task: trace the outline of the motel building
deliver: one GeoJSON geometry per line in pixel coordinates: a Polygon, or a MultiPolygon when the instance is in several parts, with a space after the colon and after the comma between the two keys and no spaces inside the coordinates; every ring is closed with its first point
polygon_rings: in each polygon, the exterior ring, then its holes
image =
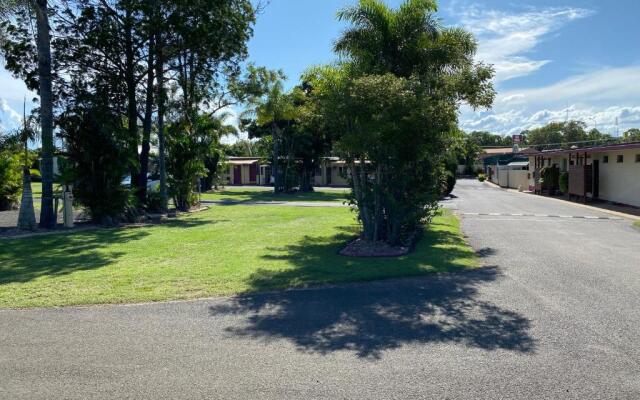
{"type": "Polygon", "coordinates": [[[618,204],[640,207],[640,142],[633,142],[589,147],[540,151],[529,149],[523,155],[529,157],[530,172],[529,177],[529,190],[541,193],[540,172],[544,167],[557,167],[561,173],[567,172],[569,177],[568,194],[584,201],[605,201],[618,204]]]}
{"type": "MultiPolygon", "coordinates": [[[[255,157],[228,157],[225,164],[226,166],[222,175],[223,184],[230,186],[254,185],[263,186],[269,186],[273,184],[271,165],[263,159],[255,157]]],[[[348,186],[348,169],[345,161],[337,157],[325,157],[322,161],[321,166],[316,169],[313,180],[314,186],[324,186],[341,187],[348,186]]]]}

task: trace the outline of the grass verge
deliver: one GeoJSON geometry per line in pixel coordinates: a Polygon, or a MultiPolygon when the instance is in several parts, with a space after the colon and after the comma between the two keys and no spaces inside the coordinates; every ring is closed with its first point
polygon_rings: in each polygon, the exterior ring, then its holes
{"type": "Polygon", "coordinates": [[[306,193],[278,194],[273,193],[273,188],[266,188],[227,187],[219,191],[214,191],[202,194],[202,200],[238,202],[267,201],[330,201],[341,202],[347,199],[348,189],[334,189],[318,188],[313,192],[306,193]]]}
{"type": "Polygon", "coordinates": [[[336,253],[357,231],[352,212],[343,208],[321,208],[231,206],[217,207],[161,225],[138,228],[116,229],[99,229],[75,233],[6,240],[0,241],[0,308],[20,308],[109,303],[126,303],[186,299],[334,283],[363,281],[457,271],[477,267],[479,263],[475,253],[464,241],[457,218],[446,210],[436,217],[413,253],[396,259],[359,259],[340,256],[336,253]]]}

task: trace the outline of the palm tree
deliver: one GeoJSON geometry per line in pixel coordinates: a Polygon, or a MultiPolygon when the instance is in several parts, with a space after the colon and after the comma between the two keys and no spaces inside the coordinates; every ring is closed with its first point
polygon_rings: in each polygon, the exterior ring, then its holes
{"type": "Polygon", "coordinates": [[[49,9],[47,0],[0,0],[0,17],[7,18],[22,7],[29,7],[35,14],[37,30],[37,43],[40,105],[42,156],[41,171],[43,188],[40,221],[40,227],[47,229],[54,228],[56,220],[53,208],[53,152],[54,148],[53,137],[53,104],[52,81],[52,66],[50,40],[49,9]]]}
{"type": "Polygon", "coordinates": [[[430,72],[442,73],[454,75],[473,64],[473,57],[477,48],[477,44],[472,34],[462,29],[442,27],[435,15],[437,8],[435,0],[406,0],[398,9],[392,9],[379,0],[360,0],[357,5],[345,8],[338,12],[338,19],[349,23],[353,26],[345,31],[335,44],[334,49],[337,53],[353,61],[360,70],[366,73],[383,74],[388,73],[407,78],[417,73],[427,79],[430,72]]]}
{"type": "Polygon", "coordinates": [[[280,146],[283,124],[293,119],[295,115],[295,107],[292,101],[290,94],[284,91],[283,80],[285,77],[281,71],[263,71],[265,75],[265,90],[263,95],[254,97],[249,102],[251,107],[242,115],[254,115],[259,126],[266,126],[270,127],[273,140],[273,157],[272,174],[274,178],[274,191],[277,193],[282,192],[284,187],[279,170],[280,146]]]}
{"type": "Polygon", "coordinates": [[[31,178],[29,157],[28,150],[28,142],[36,140],[37,136],[35,130],[31,129],[31,121],[26,118],[26,100],[23,111],[23,127],[19,133],[19,139],[23,146],[24,152],[23,179],[23,189],[17,226],[21,229],[28,230],[35,230],[37,226],[33,201],[33,195],[31,185],[31,178]]]}

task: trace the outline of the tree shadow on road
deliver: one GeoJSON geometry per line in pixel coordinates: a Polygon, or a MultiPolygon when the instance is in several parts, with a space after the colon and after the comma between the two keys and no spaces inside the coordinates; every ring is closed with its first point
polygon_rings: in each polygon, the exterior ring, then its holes
{"type": "Polygon", "coordinates": [[[334,237],[305,238],[301,243],[272,250],[265,258],[287,260],[294,267],[281,271],[260,270],[252,276],[250,282],[252,290],[259,291],[310,284],[343,282],[423,275],[432,272],[449,272],[420,278],[273,293],[239,295],[228,303],[210,307],[211,316],[231,314],[243,317],[243,326],[228,328],[229,334],[271,341],[283,339],[291,341],[302,351],[324,354],[340,351],[352,351],[359,357],[367,359],[380,359],[384,351],[412,344],[451,343],[488,350],[501,349],[523,353],[535,352],[535,342],[529,333],[531,322],[523,315],[487,301],[479,296],[478,289],[500,278],[501,274],[497,266],[466,271],[470,248],[457,246],[462,239],[459,235],[443,230],[435,231],[428,232],[414,253],[397,259],[361,259],[338,256],[337,249],[351,235],[346,231],[334,237]]]}

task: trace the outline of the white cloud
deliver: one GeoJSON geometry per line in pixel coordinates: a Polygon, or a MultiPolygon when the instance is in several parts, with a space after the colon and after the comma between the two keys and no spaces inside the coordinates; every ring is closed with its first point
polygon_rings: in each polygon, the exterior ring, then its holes
{"type": "Polygon", "coordinates": [[[558,8],[532,9],[519,13],[510,13],[505,11],[491,10],[485,10],[477,6],[467,6],[455,12],[460,18],[462,25],[475,34],[479,41],[478,59],[493,65],[496,71],[496,81],[502,81],[531,74],[552,61],[545,59],[538,60],[532,59],[530,54],[546,36],[572,21],[592,15],[592,11],[579,8],[558,8]]]}
{"type": "Polygon", "coordinates": [[[599,129],[611,134],[633,127],[640,127],[640,65],[621,68],[610,68],[574,76],[547,86],[530,89],[521,89],[503,92],[499,94],[491,111],[475,112],[468,108],[464,108],[461,114],[461,126],[466,130],[486,130],[502,134],[514,134],[526,129],[538,127],[554,121],[564,121],[568,118],[583,121],[591,127],[597,124],[599,129]],[[619,124],[616,129],[616,118],[619,124]]]}
{"type": "Polygon", "coordinates": [[[16,128],[20,126],[22,119],[21,115],[9,106],[8,102],[4,98],[0,98],[0,132],[6,132],[16,128]]]}

